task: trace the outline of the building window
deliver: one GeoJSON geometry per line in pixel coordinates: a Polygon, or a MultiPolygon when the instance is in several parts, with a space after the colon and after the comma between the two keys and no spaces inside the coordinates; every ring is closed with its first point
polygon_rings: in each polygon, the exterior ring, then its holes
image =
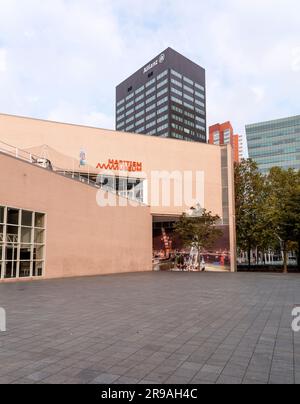
{"type": "Polygon", "coordinates": [[[151,128],[156,125],[156,121],[155,120],[146,125],[146,129],[147,129],[151,128]]]}
{"type": "Polygon", "coordinates": [[[168,92],[168,88],[166,88],[157,93],[157,97],[159,97],[167,93],[168,92]]]}
{"type": "Polygon", "coordinates": [[[161,104],[162,105],[168,101],[169,97],[167,97],[169,96],[165,97],[157,102],[157,106],[158,108],[161,104]]]}
{"type": "Polygon", "coordinates": [[[142,94],[140,96],[136,97],[135,101],[136,103],[141,101],[144,97],[146,95],[142,94]]]}
{"type": "Polygon", "coordinates": [[[45,214],[41,213],[8,207],[0,206],[0,279],[39,277],[44,276],[45,256],[45,243],[46,221],[45,214]]]}
{"type": "Polygon", "coordinates": [[[186,77],[183,78],[184,81],[192,86],[194,86],[194,82],[186,77]]]}
{"type": "Polygon", "coordinates": [[[142,116],[144,115],[144,110],[140,112],[135,115],[135,118],[138,119],[142,116]]]}
{"type": "Polygon", "coordinates": [[[157,113],[158,115],[167,111],[168,111],[168,106],[165,106],[157,110],[157,113]]]}
{"type": "Polygon", "coordinates": [[[152,130],[147,132],[147,135],[156,135],[157,131],[156,133],[156,129],[154,129],[152,130]]]}
{"type": "Polygon", "coordinates": [[[204,108],[205,106],[206,105],[202,102],[197,100],[195,100],[195,104],[200,106],[204,108]]]}
{"type": "Polygon", "coordinates": [[[165,70],[164,72],[157,76],[157,81],[163,78],[168,75],[168,70],[165,70]]]}
{"type": "Polygon", "coordinates": [[[151,97],[146,100],[146,104],[148,104],[155,100],[156,99],[156,95],[155,95],[151,97]]]}
{"type": "Polygon", "coordinates": [[[178,96],[182,97],[183,93],[182,95],[182,92],[172,87],[171,89],[172,93],[176,94],[178,96]]]}
{"type": "Polygon", "coordinates": [[[169,128],[169,125],[167,124],[163,124],[165,125],[160,126],[157,128],[157,132],[163,131],[169,128]]]}
{"type": "Polygon", "coordinates": [[[136,126],[138,126],[144,123],[145,121],[145,119],[142,119],[136,122],[136,126]]]}
{"type": "Polygon", "coordinates": [[[172,119],[173,119],[181,123],[183,123],[183,118],[174,114],[172,114],[172,119]]]}
{"type": "Polygon", "coordinates": [[[154,87],[150,89],[146,92],[146,96],[148,96],[156,91],[156,88],[154,87]]]}
{"type": "Polygon", "coordinates": [[[197,83],[195,83],[195,87],[200,90],[204,92],[205,92],[205,88],[201,85],[197,83]]]}
{"type": "Polygon", "coordinates": [[[187,111],[184,111],[184,114],[188,117],[192,119],[195,119],[195,115],[187,111]]]}
{"type": "Polygon", "coordinates": [[[136,111],[142,108],[144,108],[145,104],[144,102],[141,103],[135,106],[136,111]]]}
{"type": "Polygon", "coordinates": [[[125,115],[123,114],[119,116],[118,115],[117,120],[118,122],[124,119],[125,115]]]}
{"type": "Polygon", "coordinates": [[[134,129],[134,125],[129,125],[131,126],[126,127],[126,131],[132,131],[130,130],[134,129]]]}
{"type": "Polygon", "coordinates": [[[184,88],[184,90],[188,91],[189,93],[194,94],[194,90],[191,88],[185,85],[184,88]]]}
{"type": "Polygon", "coordinates": [[[151,111],[156,108],[156,104],[152,104],[152,105],[146,108],[146,113],[150,112],[151,111]]]}
{"type": "Polygon", "coordinates": [[[225,132],[224,130],[224,144],[230,144],[231,140],[231,132],[230,130],[226,130],[225,132]]]}
{"type": "Polygon", "coordinates": [[[171,83],[181,88],[183,87],[182,83],[175,79],[171,79],[171,83]]]}
{"type": "Polygon", "coordinates": [[[220,143],[220,132],[214,132],[214,144],[219,145],[220,143]]]}
{"type": "Polygon", "coordinates": [[[130,115],[134,112],[134,108],[131,109],[126,112],[126,117],[130,115]]]}
{"type": "Polygon", "coordinates": [[[145,87],[146,86],[142,86],[136,90],[135,93],[137,95],[144,91],[145,87]]]}
{"type": "Polygon", "coordinates": [[[172,96],[171,99],[172,101],[182,105],[183,104],[182,100],[181,100],[177,98],[172,96]]]}
{"type": "Polygon", "coordinates": [[[146,84],[146,88],[150,87],[152,85],[156,82],[156,79],[155,78],[151,80],[147,83],[146,84]]]}
{"type": "Polygon", "coordinates": [[[193,103],[194,102],[194,98],[186,94],[184,94],[184,98],[193,103]]]}
{"type": "Polygon", "coordinates": [[[205,96],[203,94],[196,91],[195,90],[195,95],[200,98],[204,100],[205,98],[205,96]]]}
{"type": "Polygon", "coordinates": [[[131,100],[134,96],[134,93],[132,93],[126,97],[126,101],[127,101],[131,100]]]}
{"type": "Polygon", "coordinates": [[[203,131],[206,131],[206,128],[200,125],[196,124],[196,129],[203,131]]]}
{"type": "Polygon", "coordinates": [[[192,109],[190,110],[194,110],[194,106],[186,102],[184,102],[184,106],[187,108],[192,109]]]}
{"type": "Polygon", "coordinates": [[[125,103],[125,99],[120,100],[117,104],[117,108],[118,107],[124,104],[125,103]]]}
{"type": "Polygon", "coordinates": [[[195,127],[195,122],[185,119],[184,122],[184,124],[190,126],[195,127]]]}
{"type": "Polygon", "coordinates": [[[131,117],[126,120],[126,124],[127,124],[131,123],[134,119],[134,116],[131,117]]]}
{"type": "Polygon", "coordinates": [[[122,107],[117,110],[117,114],[121,114],[125,109],[124,105],[123,107],[122,107]]]}
{"type": "Polygon", "coordinates": [[[159,124],[163,122],[168,119],[168,114],[167,114],[163,116],[158,119],[157,120],[157,124],[159,124]]]}
{"type": "Polygon", "coordinates": [[[156,117],[156,113],[153,113],[147,116],[146,117],[146,121],[148,121],[156,117]]]}
{"type": "Polygon", "coordinates": [[[180,79],[181,81],[183,76],[179,73],[172,69],[171,71],[172,75],[180,79]]]}
{"type": "Polygon", "coordinates": [[[139,133],[144,132],[145,128],[144,125],[143,127],[137,128],[135,131],[135,133],[139,133]]]}
{"type": "Polygon", "coordinates": [[[126,109],[127,109],[133,106],[134,105],[134,101],[135,100],[131,101],[130,102],[126,104],[126,109]]]}
{"type": "Polygon", "coordinates": [[[157,89],[159,89],[168,83],[168,79],[164,80],[161,82],[157,84],[157,89]]]}
{"type": "Polygon", "coordinates": [[[200,122],[204,124],[205,124],[205,120],[204,119],[197,116],[196,117],[196,121],[200,122]]]}
{"type": "Polygon", "coordinates": [[[172,131],[171,136],[177,139],[183,140],[185,138],[183,136],[175,132],[173,132],[172,131]]]}
{"type": "Polygon", "coordinates": [[[183,110],[180,108],[174,105],[172,105],[172,110],[177,112],[181,114],[183,113],[183,110]]]}

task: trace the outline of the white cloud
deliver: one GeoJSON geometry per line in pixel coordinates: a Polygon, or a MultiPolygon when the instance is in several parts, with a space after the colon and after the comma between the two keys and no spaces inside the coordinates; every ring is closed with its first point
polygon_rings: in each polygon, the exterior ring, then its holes
{"type": "Polygon", "coordinates": [[[111,116],[104,113],[96,110],[95,108],[90,112],[86,109],[84,107],[80,108],[66,102],[62,101],[56,108],[49,112],[49,114],[45,117],[48,119],[54,121],[71,123],[75,123],[89,126],[101,128],[114,128],[114,120],[111,116]]]}
{"type": "Polygon", "coordinates": [[[300,72],[300,47],[299,47],[292,50],[292,70],[295,72],[300,72]]]}
{"type": "Polygon", "coordinates": [[[0,0],[0,48],[9,52],[9,70],[5,56],[2,63],[6,70],[5,79],[0,75],[0,111],[113,128],[114,124],[115,86],[166,47],[170,45],[207,69],[208,105],[208,123],[231,120],[237,132],[243,133],[245,124],[300,113],[300,62],[299,58],[300,36],[300,2],[296,0],[210,0],[153,0],[149,2],[138,0],[50,0],[46,1],[32,0],[0,0]]]}
{"type": "Polygon", "coordinates": [[[0,49],[0,73],[6,72],[7,68],[7,51],[4,49],[0,49]]]}

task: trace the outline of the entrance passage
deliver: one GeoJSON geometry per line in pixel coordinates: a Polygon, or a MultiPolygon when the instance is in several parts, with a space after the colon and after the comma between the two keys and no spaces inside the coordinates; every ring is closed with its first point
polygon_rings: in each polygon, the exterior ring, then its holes
{"type": "Polygon", "coordinates": [[[218,226],[222,232],[220,239],[209,249],[204,249],[199,253],[198,249],[184,246],[180,239],[176,234],[174,230],[174,224],[181,218],[178,216],[153,216],[153,261],[155,270],[171,271],[230,271],[230,266],[231,260],[230,253],[229,226],[218,226]]]}

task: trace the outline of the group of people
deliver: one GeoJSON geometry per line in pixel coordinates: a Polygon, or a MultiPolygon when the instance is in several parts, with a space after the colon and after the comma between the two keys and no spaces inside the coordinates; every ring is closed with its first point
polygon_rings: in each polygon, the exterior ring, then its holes
{"type": "Polygon", "coordinates": [[[185,272],[204,272],[206,268],[206,264],[204,259],[200,257],[200,260],[198,254],[195,254],[181,253],[177,251],[172,258],[173,268],[175,270],[177,270],[185,272]]]}

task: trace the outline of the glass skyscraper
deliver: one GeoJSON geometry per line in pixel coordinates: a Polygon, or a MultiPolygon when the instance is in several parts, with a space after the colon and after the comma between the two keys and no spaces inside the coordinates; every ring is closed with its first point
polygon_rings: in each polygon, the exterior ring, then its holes
{"type": "Polygon", "coordinates": [[[287,169],[291,168],[299,170],[300,168],[300,115],[283,119],[282,119],[254,124],[246,126],[247,142],[248,140],[249,157],[256,161],[261,172],[264,173],[268,173],[271,168],[275,166],[287,169]]]}

